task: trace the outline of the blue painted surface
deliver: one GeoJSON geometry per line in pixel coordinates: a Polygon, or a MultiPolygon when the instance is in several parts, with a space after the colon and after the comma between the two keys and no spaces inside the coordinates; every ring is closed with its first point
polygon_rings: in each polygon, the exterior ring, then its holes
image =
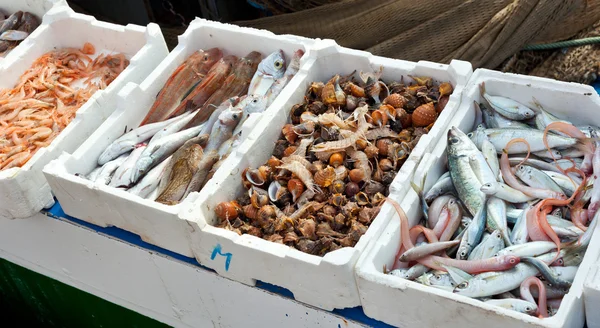
{"type": "Polygon", "coordinates": [[[226,257],[225,266],[225,270],[228,271],[232,257],[232,253],[222,253],[222,249],[220,244],[217,244],[214,248],[212,253],[211,256],[211,260],[214,260],[216,257],[216,255],[220,255],[224,257],[226,257]]]}
{"type": "Polygon", "coordinates": [[[599,92],[600,94],[600,80],[596,80],[592,85],[598,94],[599,92]]]}
{"type": "MultiPolygon", "coordinates": [[[[145,242],[137,235],[116,227],[109,227],[105,228],[97,226],[73,217],[66,215],[57,200],[55,205],[47,211],[48,216],[53,218],[67,220],[90,229],[145,249],[171,257],[177,260],[191,264],[212,272],[216,271],[201,265],[195,258],[190,258],[167,250],[145,242]]],[[[338,310],[331,311],[335,314],[370,327],[387,328],[394,327],[370,318],[365,315],[361,307],[338,310]]],[[[260,281],[256,281],[256,287],[287,298],[294,299],[292,292],[285,288],[260,281]]],[[[231,258],[231,253],[222,253],[220,247],[215,247],[211,256],[211,260],[215,258],[217,254],[227,257],[225,265],[228,271],[231,258]]]]}

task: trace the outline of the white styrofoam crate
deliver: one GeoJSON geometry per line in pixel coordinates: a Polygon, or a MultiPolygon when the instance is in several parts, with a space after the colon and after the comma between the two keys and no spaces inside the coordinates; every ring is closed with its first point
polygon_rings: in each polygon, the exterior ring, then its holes
{"type": "MultiPolygon", "coordinates": [[[[543,319],[485,304],[480,301],[383,273],[383,266],[391,267],[399,247],[399,218],[395,213],[378,240],[373,240],[358,262],[355,270],[362,306],[367,316],[393,325],[404,327],[434,327],[438,326],[465,327],[477,327],[483,324],[488,328],[503,327],[582,327],[584,322],[583,298],[583,282],[591,266],[598,258],[600,250],[600,238],[592,239],[569,293],[565,296],[558,312],[552,317],[543,319]]],[[[474,101],[481,101],[479,85],[483,81],[489,94],[508,97],[534,108],[532,96],[548,111],[560,118],[567,119],[575,124],[591,124],[600,125],[600,117],[596,114],[600,109],[600,96],[589,86],[572,83],[559,82],[555,80],[505,73],[477,68],[464,91],[460,108],[447,127],[455,126],[466,133],[472,130],[475,120],[474,101]]],[[[446,171],[447,160],[446,153],[447,137],[441,139],[432,152],[424,157],[414,176],[414,182],[418,183],[423,175],[427,173],[426,191],[446,171]]],[[[418,196],[411,189],[401,204],[409,219],[409,226],[413,226],[419,222],[421,214],[418,196]]]]}
{"type": "MultiPolygon", "coordinates": [[[[178,217],[179,210],[182,204],[171,206],[162,204],[133,195],[125,191],[103,185],[97,185],[74,174],[88,174],[96,165],[98,156],[113,141],[121,135],[126,127],[138,127],[155,100],[158,93],[174,70],[196,50],[220,47],[225,55],[234,55],[242,57],[253,51],[261,51],[264,57],[282,48],[288,61],[297,49],[303,49],[305,53],[301,61],[301,67],[310,59],[311,52],[308,46],[315,41],[289,35],[276,35],[268,31],[246,28],[199,19],[195,19],[190,25],[184,34],[179,37],[179,44],[140,85],[129,84],[120,95],[120,102],[116,111],[79,149],[71,155],[66,154],[46,167],[47,177],[62,207],[67,214],[100,226],[115,226],[140,235],[143,240],[158,246],[186,256],[193,256],[190,246],[189,235],[190,226],[178,217]]],[[[270,107],[276,106],[280,99],[290,92],[287,86],[270,107]]],[[[238,161],[236,152],[233,152],[224,163],[238,161]]],[[[243,127],[248,131],[253,126],[249,118],[243,127]]],[[[185,201],[195,199],[198,193],[191,193],[185,201]]],[[[298,77],[294,77],[289,84],[294,84],[298,77]]]]}
{"type": "Polygon", "coordinates": [[[245,191],[241,183],[241,173],[246,167],[259,167],[271,156],[275,142],[279,137],[283,125],[289,122],[290,109],[295,104],[302,102],[306,91],[313,81],[328,81],[335,74],[348,74],[355,70],[374,71],[383,66],[383,81],[398,81],[403,75],[405,80],[409,80],[407,74],[419,76],[429,76],[439,81],[450,81],[456,89],[438,122],[428,135],[424,135],[397,175],[390,191],[400,200],[407,189],[405,183],[411,176],[423,153],[433,146],[444,130],[446,123],[458,107],[462,90],[472,72],[471,64],[454,60],[449,66],[427,62],[409,62],[378,57],[366,52],[341,47],[330,40],[319,43],[317,57],[308,64],[300,79],[294,82],[292,95],[270,108],[267,116],[240,147],[241,155],[237,162],[232,162],[204,189],[209,189],[194,201],[186,204],[181,213],[182,218],[189,221],[195,228],[192,234],[192,249],[196,258],[201,264],[213,269],[223,276],[251,285],[259,280],[289,289],[299,301],[328,310],[358,306],[360,302],[354,278],[353,268],[361,252],[370,240],[378,236],[388,220],[386,213],[390,209],[385,206],[380,214],[372,223],[366,233],[353,248],[343,248],[329,253],[322,257],[307,254],[285,245],[273,243],[251,235],[241,235],[213,226],[216,220],[213,210],[218,203],[235,199],[245,191]],[[218,252],[231,254],[227,256],[217,256],[218,252]]]}
{"type": "Polygon", "coordinates": [[[600,328],[600,313],[596,312],[597,307],[600,302],[600,265],[595,265],[591,268],[584,284],[584,292],[583,290],[587,328],[600,328]]]}
{"type": "MultiPolygon", "coordinates": [[[[43,24],[43,20],[45,19],[46,13],[55,8],[68,7],[66,0],[0,0],[0,10],[9,15],[19,11],[28,12],[35,15],[39,19],[40,25],[43,24]]],[[[8,51],[3,57],[0,57],[0,63],[7,57],[10,56],[14,52],[14,48],[12,51],[8,51]]],[[[23,40],[15,49],[21,46],[24,41],[23,40]]],[[[36,32],[33,30],[32,34],[36,32]]]]}
{"type": "Polygon", "coordinates": [[[52,11],[46,15],[46,21],[8,57],[0,63],[0,88],[12,88],[22,73],[26,71],[38,57],[52,50],[65,47],[82,47],[86,41],[95,45],[96,53],[123,52],[130,61],[130,65],[105,89],[97,92],[83,105],[78,110],[75,118],[52,142],[48,147],[41,149],[22,167],[0,171],[0,217],[11,218],[23,218],[31,216],[43,208],[53,204],[53,194],[42,172],[44,166],[63,152],[73,152],[110,114],[114,110],[117,92],[129,81],[138,82],[142,81],[168,52],[164,39],[158,25],[151,23],[147,27],[132,25],[122,26],[98,21],[91,16],[76,14],[66,6],[52,11]]]}

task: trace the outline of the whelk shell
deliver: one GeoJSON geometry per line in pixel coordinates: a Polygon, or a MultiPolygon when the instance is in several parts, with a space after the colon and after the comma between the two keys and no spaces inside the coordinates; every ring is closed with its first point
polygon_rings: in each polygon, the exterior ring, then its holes
{"type": "Polygon", "coordinates": [[[336,177],[336,174],[334,168],[330,166],[329,166],[323,170],[320,170],[316,172],[314,176],[314,180],[316,184],[322,187],[326,187],[330,186],[336,177]]]}
{"type": "Polygon", "coordinates": [[[215,215],[222,220],[229,220],[237,218],[242,211],[240,204],[236,201],[230,201],[228,202],[222,202],[218,204],[215,208],[215,215]]]}
{"type": "Polygon", "coordinates": [[[336,179],[339,180],[345,180],[348,175],[348,169],[344,166],[337,166],[339,167],[335,168],[336,175],[336,179]]]}
{"type": "Polygon", "coordinates": [[[451,94],[453,92],[453,88],[451,84],[447,82],[445,82],[440,84],[439,89],[440,97],[446,96],[451,94]]]}
{"type": "Polygon", "coordinates": [[[334,167],[337,167],[343,164],[344,162],[344,153],[340,152],[339,152],[332,154],[329,159],[329,164],[334,167]]]}
{"type": "Polygon", "coordinates": [[[353,182],[350,182],[346,185],[345,190],[345,195],[349,197],[352,197],[357,194],[360,190],[360,188],[357,183],[353,182]]]}
{"type": "Polygon", "coordinates": [[[360,192],[355,195],[355,197],[356,203],[361,206],[364,206],[370,204],[370,201],[368,195],[364,192],[360,192]]]}
{"type": "Polygon", "coordinates": [[[294,125],[290,124],[286,124],[282,129],[282,133],[287,141],[292,144],[296,141],[298,136],[294,131],[294,125]]]}
{"type": "Polygon", "coordinates": [[[418,127],[425,127],[435,122],[437,117],[437,113],[434,107],[433,103],[428,103],[418,107],[412,114],[412,120],[413,126],[418,127]]]}
{"type": "Polygon", "coordinates": [[[399,94],[395,93],[390,95],[384,99],[383,104],[388,104],[395,108],[402,108],[407,102],[406,98],[399,94]]]}
{"type": "Polygon", "coordinates": [[[291,193],[293,202],[297,202],[296,201],[300,195],[304,192],[305,188],[304,184],[302,183],[300,179],[293,178],[288,181],[287,188],[290,193],[291,193]]]}
{"type": "Polygon", "coordinates": [[[246,205],[244,206],[243,207],[243,212],[246,217],[250,219],[256,219],[258,216],[258,211],[260,210],[252,205],[246,205]]]}
{"type": "Polygon", "coordinates": [[[399,108],[400,109],[396,109],[396,113],[401,125],[403,128],[407,128],[412,126],[412,115],[406,112],[406,110],[399,108]]]}
{"type": "Polygon", "coordinates": [[[248,169],[246,172],[245,177],[247,181],[256,186],[261,186],[266,182],[267,176],[266,171],[257,169],[248,169]]]}
{"type": "Polygon", "coordinates": [[[366,97],[366,95],[365,90],[361,87],[351,82],[348,82],[344,89],[345,92],[350,94],[355,97],[361,98],[362,97],[366,97]]]}

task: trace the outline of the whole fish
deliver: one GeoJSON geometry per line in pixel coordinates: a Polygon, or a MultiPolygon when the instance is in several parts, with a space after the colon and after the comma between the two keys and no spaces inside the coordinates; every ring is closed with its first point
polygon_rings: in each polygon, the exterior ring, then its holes
{"type": "MultiPolygon", "coordinates": [[[[266,97],[262,96],[251,95],[246,97],[247,101],[245,105],[242,110],[242,118],[233,132],[233,135],[241,137],[242,132],[245,122],[249,119],[251,115],[261,115],[265,111],[266,107],[266,101],[267,101],[266,97]]],[[[244,134],[244,139],[246,136],[244,134]]]]}
{"type": "Polygon", "coordinates": [[[215,108],[228,98],[235,96],[241,96],[247,93],[250,82],[254,73],[255,73],[262,56],[259,52],[254,51],[245,56],[247,57],[240,58],[232,70],[231,74],[227,78],[222,84],[220,88],[213,93],[203,104],[200,111],[188,126],[192,126],[201,123],[211,115],[215,108]]]}
{"type": "Polygon", "coordinates": [[[204,156],[198,165],[198,169],[194,174],[189,183],[182,197],[183,200],[192,192],[200,191],[206,182],[206,179],[212,167],[220,158],[218,151],[221,145],[231,138],[233,131],[238,124],[242,115],[241,111],[235,109],[233,110],[226,110],[220,115],[218,120],[214,125],[208,142],[204,150],[204,156]]]}
{"type": "Polygon", "coordinates": [[[141,155],[136,164],[133,173],[132,178],[134,182],[137,182],[141,176],[145,174],[153,167],[171,155],[188,140],[198,135],[202,127],[202,126],[187,129],[173,134],[163,138],[156,142],[156,144],[151,148],[147,147],[141,155]]]}
{"type": "Polygon", "coordinates": [[[416,281],[424,285],[438,288],[443,289],[448,291],[452,291],[455,285],[452,279],[448,273],[439,271],[433,271],[431,272],[427,272],[417,278],[416,281]]]}
{"type": "Polygon", "coordinates": [[[196,112],[189,112],[174,118],[173,117],[174,121],[165,127],[156,132],[153,136],[148,143],[148,147],[152,147],[162,138],[178,132],[192,119],[196,112]]]}
{"type": "Polygon", "coordinates": [[[519,287],[524,280],[532,276],[534,276],[539,272],[536,268],[528,264],[520,263],[513,268],[505,271],[491,272],[486,272],[475,276],[469,281],[459,285],[454,289],[454,293],[461,295],[475,298],[493,296],[505,292],[511,291],[519,287]]]}
{"type": "Polygon", "coordinates": [[[524,300],[512,298],[507,298],[503,299],[494,299],[485,301],[486,304],[488,304],[500,307],[522,313],[530,315],[534,315],[538,309],[537,304],[529,302],[524,300]]]}
{"type": "Polygon", "coordinates": [[[155,201],[165,204],[172,205],[179,203],[183,198],[184,193],[190,181],[195,173],[199,168],[199,164],[203,157],[204,153],[201,144],[205,144],[208,138],[206,134],[187,140],[173,155],[171,163],[169,164],[169,168],[165,175],[168,182],[166,187],[155,201]]]}
{"type": "Polygon", "coordinates": [[[516,176],[520,179],[526,184],[533,188],[548,189],[561,193],[563,193],[562,188],[549,176],[542,171],[533,167],[525,165],[521,165],[517,167],[516,176]]]}
{"type": "Polygon", "coordinates": [[[489,258],[493,256],[500,250],[504,247],[504,243],[501,232],[499,230],[495,230],[490,234],[485,236],[482,240],[473,250],[469,256],[467,260],[476,260],[485,259],[489,258]]]}
{"type": "Polygon", "coordinates": [[[524,209],[514,225],[510,235],[511,241],[513,245],[526,244],[528,237],[528,233],[526,220],[526,216],[528,211],[533,210],[533,206],[529,205],[526,209],[524,209]]]}
{"type": "Polygon", "coordinates": [[[481,184],[472,169],[469,162],[468,155],[475,154],[480,151],[465,134],[456,127],[452,127],[448,132],[448,165],[450,169],[450,173],[451,177],[460,199],[467,208],[471,214],[477,213],[482,206],[485,196],[480,190],[481,184]]]}
{"type": "Polygon", "coordinates": [[[284,88],[300,69],[300,61],[305,52],[301,49],[298,49],[294,54],[291,61],[288,66],[283,76],[275,81],[271,87],[265,95],[267,99],[266,107],[269,107],[284,88]]]}
{"type": "Polygon", "coordinates": [[[157,188],[167,166],[172,158],[172,155],[152,169],[137,183],[134,186],[127,190],[128,192],[143,198],[147,197],[157,188]]]}
{"type": "Polygon", "coordinates": [[[24,12],[21,18],[19,26],[16,29],[19,31],[25,32],[30,34],[31,33],[40,25],[40,19],[36,16],[28,12],[24,12]]]}
{"type": "Polygon", "coordinates": [[[281,49],[272,53],[260,62],[255,73],[254,74],[248,88],[248,95],[255,95],[264,96],[275,82],[277,80],[283,77],[286,69],[285,55],[281,49]]]}
{"type": "Polygon", "coordinates": [[[546,281],[550,283],[550,284],[559,288],[570,288],[571,282],[563,279],[557,275],[555,271],[552,271],[548,265],[540,259],[533,257],[521,257],[521,262],[530,264],[538,269],[539,273],[544,277],[546,281]]]}
{"type": "Polygon", "coordinates": [[[511,120],[500,115],[483,104],[479,104],[475,102],[481,109],[485,125],[489,128],[522,128],[531,129],[527,124],[517,121],[511,120]]]}
{"type": "Polygon", "coordinates": [[[409,280],[414,280],[416,279],[428,271],[429,271],[429,268],[424,265],[420,264],[417,264],[407,269],[397,269],[390,272],[390,274],[396,276],[409,280]]]}
{"type": "Polygon", "coordinates": [[[218,120],[220,114],[225,110],[233,108],[233,106],[237,106],[238,104],[247,102],[244,97],[239,97],[235,96],[224,101],[217,107],[204,124],[200,134],[206,134],[210,135],[215,122],[218,120]]]}
{"type": "Polygon", "coordinates": [[[446,249],[455,245],[459,244],[459,241],[444,241],[446,242],[426,243],[412,248],[403,253],[400,257],[399,260],[403,262],[408,262],[417,260],[428,255],[433,254],[446,249]]]}
{"type": "Polygon", "coordinates": [[[502,200],[498,198],[494,197],[490,197],[487,203],[487,220],[486,224],[487,230],[491,232],[496,230],[500,231],[501,237],[503,238],[505,245],[512,245],[508,232],[507,220],[506,216],[506,203],[502,200]]]}
{"type": "Polygon", "coordinates": [[[447,193],[456,193],[451,177],[450,177],[449,173],[443,175],[429,190],[424,196],[424,198],[427,203],[431,203],[436,198],[447,193]]]}
{"type": "Polygon", "coordinates": [[[0,34],[5,32],[5,31],[17,29],[21,21],[23,15],[23,11],[17,11],[4,20],[1,26],[0,27],[0,34]]]}
{"type": "Polygon", "coordinates": [[[522,244],[516,244],[505,248],[497,252],[497,255],[513,255],[521,257],[527,257],[538,256],[549,252],[556,249],[556,245],[552,242],[546,241],[532,241],[522,244]]]}
{"type": "Polygon", "coordinates": [[[526,195],[522,192],[511,187],[503,183],[497,182],[490,182],[483,185],[480,189],[483,193],[489,196],[494,196],[503,200],[513,203],[521,203],[529,201],[535,199],[535,197],[526,195]]]}
{"type": "Polygon", "coordinates": [[[114,187],[128,187],[133,183],[131,178],[133,169],[137,161],[147,146],[144,144],[142,144],[137,146],[130,154],[126,160],[121,164],[115,172],[110,182],[109,186],[114,187]]]}
{"type": "Polygon", "coordinates": [[[498,96],[492,96],[486,93],[485,84],[482,82],[480,85],[480,90],[481,94],[494,110],[503,116],[510,119],[515,120],[527,120],[535,117],[535,112],[526,106],[516,101],[509,98],[498,96]]]}
{"type": "MultiPolygon", "coordinates": [[[[174,71],[158,94],[157,98],[142,122],[141,125],[162,121],[172,116],[174,111],[190,89],[199,82],[203,80],[211,68],[221,59],[223,55],[221,50],[217,48],[213,48],[205,51],[201,50],[195,52],[190,56],[174,71]]],[[[180,115],[183,111],[178,113],[180,115]]]]}
{"type": "Polygon", "coordinates": [[[177,117],[166,121],[153,123],[136,128],[118,138],[109,145],[98,158],[98,164],[103,165],[122,154],[130,151],[134,149],[136,145],[149,139],[159,131],[178,119],[177,117]]]}
{"type": "Polygon", "coordinates": [[[472,251],[481,241],[482,236],[485,229],[487,218],[487,208],[484,201],[484,205],[480,207],[479,211],[475,214],[471,222],[467,228],[464,234],[457,252],[456,257],[457,260],[466,260],[472,251]]]}
{"type": "Polygon", "coordinates": [[[110,183],[112,176],[119,166],[123,164],[130,154],[126,153],[121,155],[115,159],[106,163],[103,165],[94,182],[99,182],[105,185],[107,185],[110,183]]]}
{"type": "MultiPolygon", "coordinates": [[[[496,148],[499,154],[501,153],[510,139],[521,138],[527,140],[531,152],[543,151],[547,150],[544,144],[544,131],[533,129],[505,128],[500,129],[485,129],[484,132],[487,136],[489,140],[496,148]]],[[[547,134],[548,147],[553,148],[566,148],[578,145],[578,140],[575,138],[567,137],[554,134],[547,134]]],[[[523,143],[516,143],[507,150],[509,154],[516,154],[527,153],[528,149],[527,145],[523,143]]]]}
{"type": "MultiPolygon", "coordinates": [[[[224,82],[230,75],[234,66],[239,61],[237,57],[232,55],[229,55],[222,58],[209,70],[202,82],[193,87],[191,91],[177,107],[172,115],[176,116],[188,110],[194,110],[200,108],[204,108],[203,106],[208,99],[220,88],[224,88],[224,82]]],[[[199,118],[194,118],[188,127],[194,124],[200,124],[207,119],[215,108],[211,108],[206,114],[202,109],[196,114],[199,118]]],[[[220,104],[213,104],[214,107],[220,104]]]]}

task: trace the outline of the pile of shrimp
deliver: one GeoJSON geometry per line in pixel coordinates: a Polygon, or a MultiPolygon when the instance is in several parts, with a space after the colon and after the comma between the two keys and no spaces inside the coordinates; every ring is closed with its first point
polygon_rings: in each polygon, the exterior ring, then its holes
{"type": "Polygon", "coordinates": [[[49,145],[54,139],[74,118],[78,109],[97,91],[105,88],[130,64],[123,54],[109,55],[101,54],[93,60],[90,56],[96,52],[92,44],[86,42],[82,49],[72,48],[59,49],[46,53],[35,61],[31,67],[20,78],[14,88],[0,89],[0,170],[23,166],[39,149],[49,145]]]}

